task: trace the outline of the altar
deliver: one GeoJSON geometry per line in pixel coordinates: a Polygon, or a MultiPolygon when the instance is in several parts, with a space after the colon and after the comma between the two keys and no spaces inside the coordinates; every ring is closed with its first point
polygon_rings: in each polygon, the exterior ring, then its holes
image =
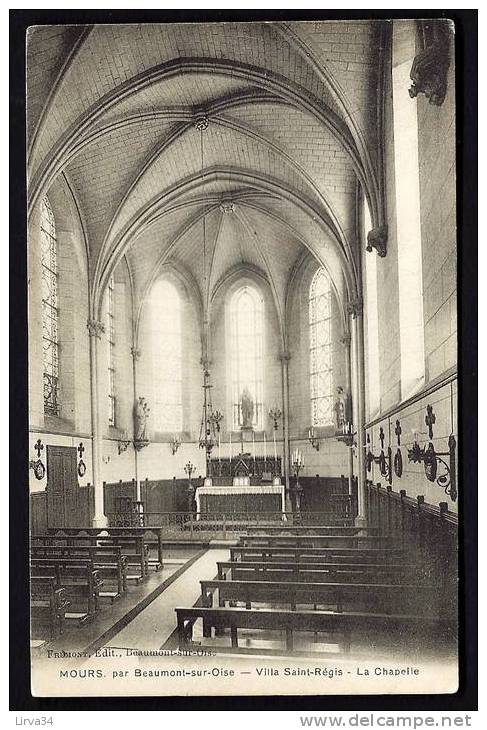
{"type": "Polygon", "coordinates": [[[197,518],[208,513],[243,514],[268,512],[269,513],[285,513],[285,490],[279,477],[275,477],[270,484],[251,485],[249,476],[237,476],[233,478],[232,484],[224,485],[214,485],[211,478],[206,478],[203,486],[197,488],[195,495],[197,518]]]}

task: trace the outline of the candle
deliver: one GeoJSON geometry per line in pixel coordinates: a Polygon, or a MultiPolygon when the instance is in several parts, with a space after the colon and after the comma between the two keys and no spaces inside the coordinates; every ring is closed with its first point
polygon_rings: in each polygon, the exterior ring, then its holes
{"type": "Polygon", "coordinates": [[[232,457],[232,433],[230,430],[229,434],[229,438],[230,452],[230,463],[231,465],[232,457]]]}
{"type": "Polygon", "coordinates": [[[254,466],[255,464],[256,459],[255,450],[255,433],[253,430],[252,434],[253,450],[253,454],[254,466]]]}
{"type": "Polygon", "coordinates": [[[264,462],[266,462],[266,433],[264,430],[263,434],[264,446],[264,462]]]}

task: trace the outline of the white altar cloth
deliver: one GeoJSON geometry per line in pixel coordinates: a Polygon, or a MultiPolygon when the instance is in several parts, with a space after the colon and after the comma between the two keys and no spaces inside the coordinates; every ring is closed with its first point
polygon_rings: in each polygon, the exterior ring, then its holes
{"type": "Polygon", "coordinates": [[[256,495],[265,494],[273,494],[280,495],[281,499],[281,511],[285,514],[285,489],[283,484],[261,485],[249,486],[251,485],[232,485],[211,485],[199,487],[196,490],[195,496],[197,515],[198,520],[200,516],[200,503],[201,497],[207,495],[252,494],[256,495]]]}

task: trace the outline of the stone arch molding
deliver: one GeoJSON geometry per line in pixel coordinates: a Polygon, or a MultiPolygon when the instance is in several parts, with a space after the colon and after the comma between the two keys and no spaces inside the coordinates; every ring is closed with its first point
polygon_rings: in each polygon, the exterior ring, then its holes
{"type": "MultiPolygon", "coordinates": [[[[378,187],[374,171],[367,162],[366,149],[359,139],[354,139],[347,123],[307,90],[289,79],[271,72],[264,68],[222,59],[179,58],[139,74],[110,92],[82,114],[75,123],[71,125],[32,175],[29,190],[29,213],[36,201],[52,180],[66,164],[73,152],[89,134],[95,123],[102,122],[104,113],[115,110],[121,102],[160,81],[184,73],[212,72],[247,81],[300,109],[308,112],[324,126],[338,141],[350,158],[358,178],[370,202],[372,222],[375,227],[379,222],[378,187]]],[[[192,109],[194,115],[207,109],[192,109]]],[[[322,84],[326,76],[318,79],[322,84]]],[[[44,120],[48,117],[48,113],[43,115],[44,120]]]]}
{"type": "MultiPolygon", "coordinates": [[[[274,194],[301,210],[315,222],[323,232],[323,240],[331,244],[341,266],[349,299],[357,298],[360,287],[356,273],[326,216],[313,202],[280,182],[249,171],[232,168],[216,168],[190,177],[158,195],[143,208],[135,214],[113,241],[105,241],[96,265],[92,288],[93,317],[99,315],[103,292],[111,271],[131,245],[136,245],[136,239],[144,230],[162,216],[178,207],[185,208],[195,204],[191,199],[178,204],[178,198],[189,193],[201,192],[205,184],[222,179],[228,182],[235,182],[268,193],[274,194]]],[[[323,254],[319,247],[319,242],[302,239],[303,243],[325,268],[329,268],[323,254]]],[[[179,240],[180,234],[171,242],[159,263],[161,266],[179,240]]],[[[218,205],[216,201],[208,207],[208,212],[218,205]]]]}

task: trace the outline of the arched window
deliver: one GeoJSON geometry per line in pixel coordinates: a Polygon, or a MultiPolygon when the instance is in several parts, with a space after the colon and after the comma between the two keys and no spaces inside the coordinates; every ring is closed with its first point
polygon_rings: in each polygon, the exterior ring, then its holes
{"type": "Polygon", "coordinates": [[[309,302],[310,363],[311,425],[319,426],[333,425],[333,403],[331,321],[331,291],[329,279],[324,269],[320,267],[314,276],[310,287],[309,302]]]}
{"type": "Polygon", "coordinates": [[[108,422],[110,426],[116,426],[115,411],[116,398],[115,391],[115,337],[114,314],[114,278],[112,274],[110,278],[107,289],[106,308],[107,329],[108,351],[108,422]]]}
{"type": "Polygon", "coordinates": [[[42,280],[42,322],[43,344],[43,378],[44,412],[49,415],[59,415],[59,356],[58,333],[58,283],[56,230],[54,216],[47,195],[41,201],[40,212],[40,237],[42,280]]]}
{"type": "Polygon", "coordinates": [[[164,280],[159,280],[153,287],[150,302],[150,314],[153,362],[154,401],[153,418],[154,430],[162,432],[182,431],[182,341],[181,318],[181,300],[179,292],[173,284],[164,280]]]}
{"type": "Polygon", "coordinates": [[[246,424],[249,411],[248,405],[242,409],[242,397],[248,403],[252,401],[252,412],[251,425],[255,428],[261,428],[263,421],[263,365],[264,303],[262,297],[257,290],[250,286],[244,286],[236,291],[230,302],[230,321],[231,337],[230,346],[231,362],[233,427],[238,428],[246,424]]]}

